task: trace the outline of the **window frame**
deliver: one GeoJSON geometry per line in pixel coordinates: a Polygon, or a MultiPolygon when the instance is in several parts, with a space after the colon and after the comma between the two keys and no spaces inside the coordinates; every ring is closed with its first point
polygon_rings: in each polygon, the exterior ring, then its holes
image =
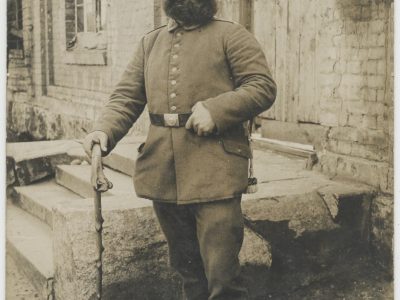
{"type": "MultiPolygon", "coordinates": [[[[97,40],[102,41],[107,38],[107,32],[105,29],[107,26],[106,19],[102,20],[102,8],[107,8],[108,4],[108,0],[91,0],[89,5],[93,5],[95,19],[94,20],[95,31],[88,31],[88,20],[86,10],[87,0],[74,0],[70,2],[74,5],[74,31],[70,31],[75,34],[74,39],[65,41],[68,43],[77,38],[76,44],[70,48],[66,46],[64,58],[64,63],[72,65],[80,65],[103,66],[107,65],[107,45],[106,49],[102,49],[92,48],[93,49],[76,47],[80,40],[83,45],[89,38],[93,39],[93,35],[100,33],[102,37],[97,40]],[[78,31],[78,9],[83,9],[84,22],[83,25],[83,31],[78,31]],[[105,23],[103,27],[102,21],[105,23]],[[104,2],[102,6],[102,1],[104,2]]],[[[105,13],[107,13],[106,9],[105,13]]],[[[67,32],[66,37],[67,39],[67,32]]]]}

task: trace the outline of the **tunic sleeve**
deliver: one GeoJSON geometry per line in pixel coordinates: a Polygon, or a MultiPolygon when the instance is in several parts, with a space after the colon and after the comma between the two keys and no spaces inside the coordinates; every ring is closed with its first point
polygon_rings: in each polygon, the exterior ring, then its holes
{"type": "Polygon", "coordinates": [[[203,102],[209,111],[217,127],[218,133],[223,133],[231,126],[250,119],[271,107],[276,97],[276,85],[272,77],[264,54],[259,44],[251,33],[250,33],[242,26],[234,24],[232,32],[228,32],[225,42],[225,52],[226,58],[229,64],[236,88],[232,91],[226,92],[212,98],[207,99],[203,102]]]}
{"type": "Polygon", "coordinates": [[[108,102],[103,108],[93,127],[93,131],[96,130],[102,131],[106,133],[108,137],[108,153],[112,150],[120,139],[126,134],[143,111],[147,101],[146,99],[144,73],[144,49],[143,38],[142,38],[134,55],[123,74],[119,82],[110,96],[108,102]]]}

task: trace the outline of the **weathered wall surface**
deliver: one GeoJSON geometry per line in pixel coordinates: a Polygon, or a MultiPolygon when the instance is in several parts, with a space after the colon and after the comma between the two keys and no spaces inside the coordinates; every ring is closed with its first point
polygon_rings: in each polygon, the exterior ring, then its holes
{"type": "MultiPolygon", "coordinates": [[[[152,1],[108,1],[106,41],[106,54],[105,63],[100,65],[93,64],[93,56],[99,55],[91,50],[81,51],[66,51],[65,5],[64,1],[53,0],[48,2],[47,7],[43,0],[33,3],[27,0],[23,0],[24,28],[25,63],[24,68],[10,68],[10,73],[8,85],[8,112],[7,119],[9,139],[15,139],[15,136],[24,136],[34,139],[80,138],[86,134],[84,130],[90,130],[93,121],[101,106],[106,100],[113,87],[118,81],[128,62],[131,58],[141,36],[154,28],[154,7],[152,1]],[[24,91],[17,87],[16,78],[19,86],[27,86],[24,91]],[[32,41],[25,44],[25,40],[32,41]],[[33,72],[30,76],[27,71],[33,72]],[[28,88],[33,90],[30,94],[28,88]]],[[[136,125],[139,131],[146,131],[146,117],[136,125]]]]}
{"type": "Polygon", "coordinates": [[[393,196],[381,195],[376,197],[372,203],[371,212],[371,234],[370,238],[373,246],[372,250],[377,262],[383,266],[389,273],[393,273],[393,259],[394,251],[393,247],[394,233],[394,210],[393,212],[394,201],[393,196]]]}
{"type": "Polygon", "coordinates": [[[343,177],[367,183],[387,195],[377,197],[373,202],[371,213],[371,242],[382,265],[391,262],[392,252],[393,216],[393,110],[393,0],[331,0],[327,1],[309,0],[294,1],[284,0],[271,1],[263,0],[255,0],[254,32],[263,47],[278,85],[278,97],[272,109],[262,115],[262,134],[266,137],[314,145],[317,151],[319,160],[316,168],[332,177],[343,177]]]}
{"type": "Polygon", "coordinates": [[[377,0],[332,0],[328,1],[304,0],[295,2],[284,0],[277,1],[255,0],[254,32],[263,47],[278,85],[278,97],[272,109],[263,115],[262,134],[267,137],[315,145],[320,158],[319,169],[333,176],[350,177],[369,184],[385,192],[392,193],[393,185],[393,1],[377,0]]]}
{"type": "MultiPolygon", "coordinates": [[[[347,177],[370,184],[388,195],[393,193],[393,0],[387,0],[272,0],[239,1],[235,0],[219,0],[220,10],[218,15],[250,26],[265,52],[278,86],[278,97],[274,106],[262,116],[262,132],[263,136],[315,145],[320,160],[316,168],[334,177],[347,177]]],[[[107,1],[107,29],[103,35],[106,41],[104,50],[66,51],[66,26],[65,17],[68,11],[64,1],[23,0],[24,53],[14,53],[10,63],[7,94],[7,122],[9,139],[45,139],[80,138],[84,136],[124,69],[133,53],[141,35],[166,22],[161,7],[162,0],[107,1]]],[[[374,215],[378,221],[381,215],[392,209],[387,200],[374,202],[374,215]]],[[[148,121],[145,114],[133,129],[141,134],[147,131],[148,121]]],[[[390,248],[384,235],[376,234],[374,240],[377,250],[383,244],[390,248]]],[[[372,222],[373,232],[380,232],[380,228],[390,228],[390,217],[384,226],[381,221],[372,222]]]]}
{"type": "Polygon", "coordinates": [[[321,75],[323,80],[321,98],[324,104],[324,110],[327,118],[320,123],[330,126],[327,136],[327,143],[321,156],[321,169],[333,175],[339,175],[353,177],[377,187],[383,191],[392,193],[393,185],[393,27],[393,9],[388,1],[338,1],[339,8],[337,12],[338,19],[329,20],[322,26],[326,31],[326,47],[323,52],[326,53],[323,63],[326,69],[321,75]]]}

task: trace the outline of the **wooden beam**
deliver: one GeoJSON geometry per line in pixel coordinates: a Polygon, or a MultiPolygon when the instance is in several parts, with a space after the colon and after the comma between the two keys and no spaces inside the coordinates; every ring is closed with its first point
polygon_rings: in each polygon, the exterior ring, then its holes
{"type": "Polygon", "coordinates": [[[253,0],[242,0],[240,1],[239,14],[239,20],[240,24],[244,26],[245,28],[251,32],[253,32],[253,0]]]}

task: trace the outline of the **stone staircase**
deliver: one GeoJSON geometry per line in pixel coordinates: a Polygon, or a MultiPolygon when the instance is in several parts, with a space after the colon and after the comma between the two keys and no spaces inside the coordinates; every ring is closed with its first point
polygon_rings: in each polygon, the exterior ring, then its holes
{"type": "MultiPolygon", "coordinates": [[[[374,192],[370,187],[356,183],[333,181],[319,173],[305,169],[309,162],[303,155],[284,155],[264,147],[258,147],[254,154],[256,172],[259,182],[259,189],[257,193],[244,196],[242,205],[246,224],[244,244],[240,257],[254,299],[261,299],[309,284],[334,271],[332,267],[350,253],[359,253],[368,237],[368,211],[374,192]]],[[[49,142],[15,143],[7,145],[7,175],[8,191],[7,214],[7,251],[39,291],[42,299],[91,299],[95,290],[95,238],[93,214],[93,192],[90,185],[90,168],[78,141],[53,141],[49,142]]],[[[131,178],[138,147],[142,138],[125,138],[104,161],[106,175],[115,186],[102,197],[104,224],[104,299],[179,299],[179,277],[168,268],[167,246],[153,213],[150,201],[136,197],[131,178]]]]}

